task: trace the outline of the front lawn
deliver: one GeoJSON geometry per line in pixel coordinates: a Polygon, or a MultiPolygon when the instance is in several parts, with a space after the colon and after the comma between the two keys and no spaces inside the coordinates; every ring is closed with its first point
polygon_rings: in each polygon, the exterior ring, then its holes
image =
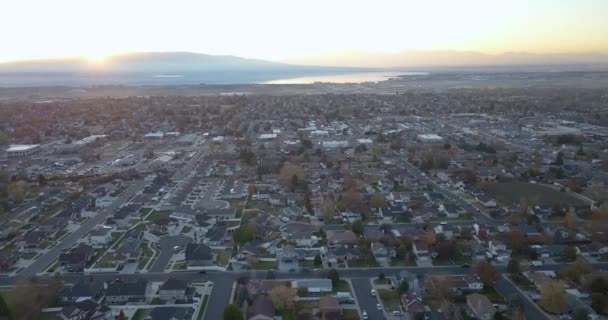
{"type": "Polygon", "coordinates": [[[333,291],[336,292],[352,292],[351,289],[350,285],[346,280],[342,279],[340,279],[337,284],[337,285],[333,287],[333,291]]]}
{"type": "Polygon", "coordinates": [[[258,261],[255,265],[254,269],[257,270],[269,270],[274,268],[275,266],[275,261],[258,261]]]}
{"type": "Polygon", "coordinates": [[[343,311],[342,319],[356,320],[360,320],[359,314],[357,310],[353,309],[345,309],[341,310],[343,311]]]}
{"type": "Polygon", "coordinates": [[[142,320],[144,319],[145,311],[144,309],[138,309],[135,313],[131,320],[142,320]]]}
{"type": "Polygon", "coordinates": [[[209,295],[205,295],[205,297],[204,297],[199,310],[198,318],[196,319],[201,320],[202,320],[204,316],[206,309],[206,308],[208,301],[209,295]]]}
{"type": "Polygon", "coordinates": [[[155,221],[168,218],[172,212],[168,210],[163,210],[165,211],[154,211],[149,214],[146,220],[155,222],[155,221]]]}
{"type": "Polygon", "coordinates": [[[348,264],[349,268],[362,268],[379,267],[379,265],[376,261],[362,260],[351,260],[353,261],[348,261],[348,264]]]}
{"type": "Polygon", "coordinates": [[[396,290],[382,289],[378,289],[377,291],[384,306],[385,310],[389,311],[390,312],[394,311],[399,310],[400,306],[400,298],[398,293],[396,290]]]}

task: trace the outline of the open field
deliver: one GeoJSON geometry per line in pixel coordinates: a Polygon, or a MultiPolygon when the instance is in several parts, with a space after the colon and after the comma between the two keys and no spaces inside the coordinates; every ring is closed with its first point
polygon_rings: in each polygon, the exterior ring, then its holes
{"type": "Polygon", "coordinates": [[[581,205],[585,205],[584,201],[565,192],[561,192],[547,185],[516,182],[506,182],[502,183],[492,183],[480,185],[482,186],[480,187],[490,194],[499,202],[504,205],[519,204],[522,199],[526,199],[530,204],[537,205],[551,206],[556,204],[581,205]]]}

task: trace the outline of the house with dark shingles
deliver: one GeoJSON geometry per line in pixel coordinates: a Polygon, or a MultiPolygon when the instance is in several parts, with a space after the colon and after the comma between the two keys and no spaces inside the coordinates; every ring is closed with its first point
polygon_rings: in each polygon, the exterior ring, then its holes
{"type": "Polygon", "coordinates": [[[247,306],[246,311],[246,320],[274,320],[274,307],[270,298],[264,295],[257,295],[251,304],[251,305],[247,306]]]}
{"type": "Polygon", "coordinates": [[[106,302],[109,304],[123,304],[127,303],[132,304],[142,304],[146,302],[150,286],[147,280],[140,279],[134,282],[114,282],[109,284],[106,290],[106,302]]]}
{"type": "Polygon", "coordinates": [[[94,249],[86,244],[81,244],[76,247],[68,251],[61,254],[58,259],[60,265],[64,267],[67,270],[73,272],[82,272],[86,266],[91,260],[94,255],[94,249]]]}
{"type": "Polygon", "coordinates": [[[186,300],[188,299],[188,295],[192,293],[189,286],[188,282],[180,280],[174,278],[170,278],[162,284],[159,288],[158,294],[160,299],[164,301],[186,300]]]}
{"type": "Polygon", "coordinates": [[[185,259],[188,266],[208,266],[212,265],[214,261],[214,257],[210,247],[202,243],[190,243],[186,246],[185,253],[185,259]]]}
{"type": "Polygon", "coordinates": [[[103,296],[104,288],[104,283],[97,281],[80,281],[72,286],[67,286],[61,289],[58,294],[59,298],[62,303],[70,303],[89,299],[91,300],[98,301],[103,296]]]}
{"type": "Polygon", "coordinates": [[[424,320],[426,311],[425,306],[420,297],[413,291],[408,291],[401,296],[401,303],[403,307],[405,312],[409,315],[409,319],[416,320],[424,320]]]}
{"type": "Polygon", "coordinates": [[[107,320],[114,319],[111,313],[111,309],[104,305],[100,305],[96,302],[92,300],[85,300],[76,302],[62,308],[59,314],[59,319],[66,320],[107,320]]]}
{"type": "Polygon", "coordinates": [[[350,246],[355,245],[357,241],[357,237],[352,231],[348,230],[326,230],[326,237],[329,248],[339,246],[346,247],[350,246]]]}
{"type": "Polygon", "coordinates": [[[321,314],[321,320],[338,320],[342,318],[342,311],[340,307],[339,303],[336,297],[330,296],[325,296],[320,298],[319,303],[319,310],[321,314]]]}

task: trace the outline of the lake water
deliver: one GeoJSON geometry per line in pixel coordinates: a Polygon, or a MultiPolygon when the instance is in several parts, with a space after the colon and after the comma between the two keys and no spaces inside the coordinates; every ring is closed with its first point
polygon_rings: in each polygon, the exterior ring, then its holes
{"type": "Polygon", "coordinates": [[[400,76],[415,75],[427,75],[427,72],[356,72],[358,73],[339,74],[333,75],[311,76],[290,78],[266,81],[264,84],[310,84],[318,82],[329,83],[354,83],[373,82],[377,82],[400,76]]]}

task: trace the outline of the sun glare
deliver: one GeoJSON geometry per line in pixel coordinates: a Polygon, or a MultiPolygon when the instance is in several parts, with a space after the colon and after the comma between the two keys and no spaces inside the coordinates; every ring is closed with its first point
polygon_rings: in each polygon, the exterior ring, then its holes
{"type": "Polygon", "coordinates": [[[85,56],[87,60],[91,62],[96,64],[100,64],[104,62],[107,58],[107,55],[103,54],[89,54],[85,56]]]}

